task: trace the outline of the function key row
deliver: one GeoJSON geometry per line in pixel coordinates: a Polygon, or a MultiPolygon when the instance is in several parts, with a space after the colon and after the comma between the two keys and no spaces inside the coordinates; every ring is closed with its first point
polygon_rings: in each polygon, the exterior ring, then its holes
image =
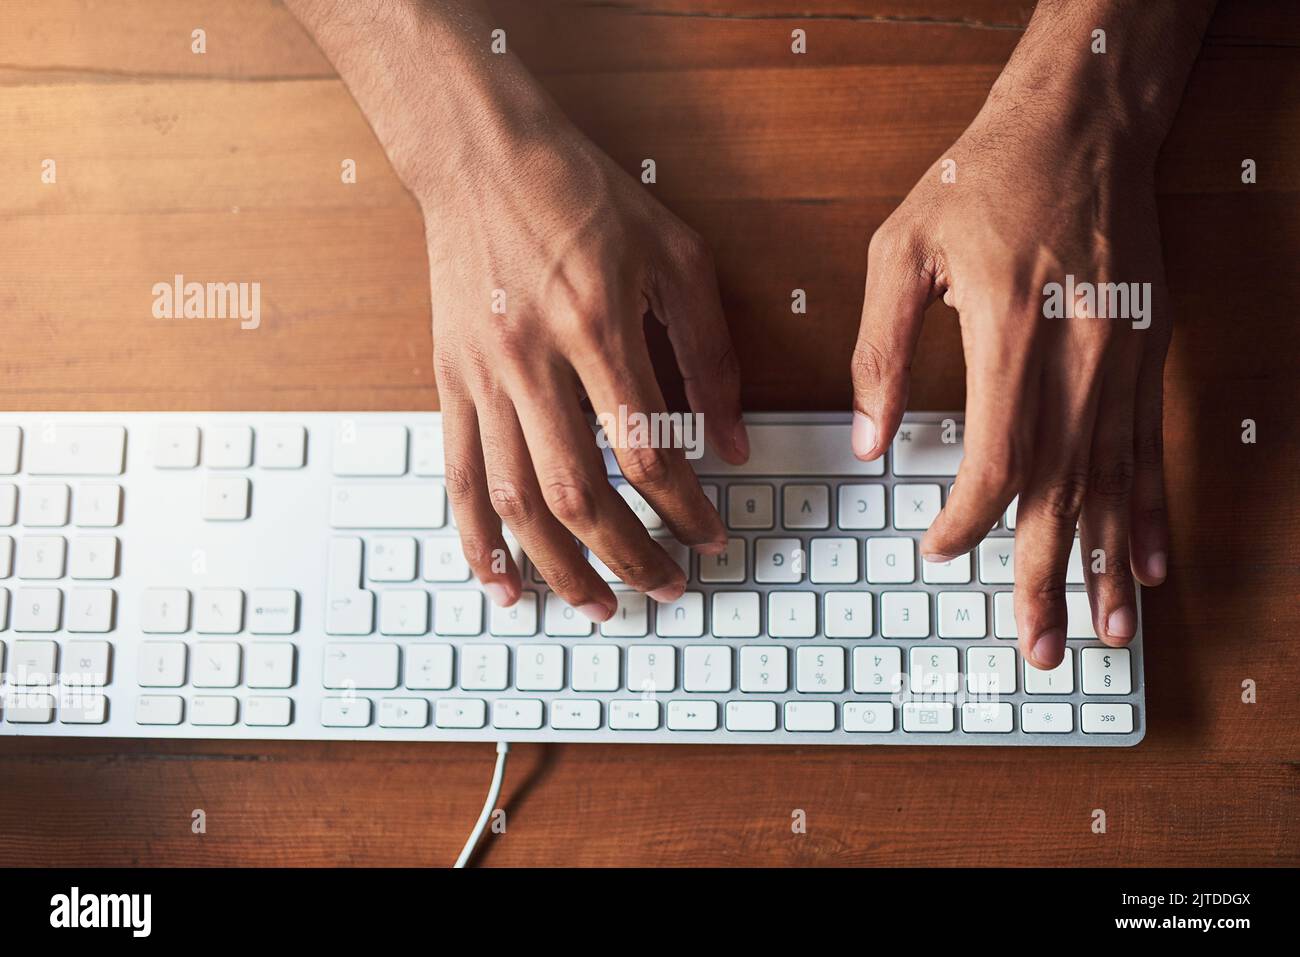
{"type": "Polygon", "coordinates": [[[265,469],[301,469],[306,464],[306,429],[300,425],[265,426],[255,435],[253,428],[246,425],[211,426],[205,429],[195,425],[176,424],[159,426],[154,435],[153,460],[156,469],[184,470],[197,468],[201,462],[205,467],[219,470],[248,469],[255,463],[265,469]]]}

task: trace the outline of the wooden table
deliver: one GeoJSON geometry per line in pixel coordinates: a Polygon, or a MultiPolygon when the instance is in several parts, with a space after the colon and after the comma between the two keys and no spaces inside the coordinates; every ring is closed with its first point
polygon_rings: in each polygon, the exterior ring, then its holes
{"type": "MultiPolygon", "coordinates": [[[[1300,644],[1300,431],[1297,427],[1300,272],[1300,9],[1290,0],[1223,1],[1159,168],[1160,209],[1177,330],[1167,372],[1167,458],[1174,541],[1169,584],[1145,595],[1149,735],[1136,750],[517,746],[507,782],[508,831],[482,855],[490,865],[885,864],[1297,864],[1300,644]],[[1258,161],[1258,184],[1240,182],[1242,159],[1258,161]],[[1258,422],[1258,443],[1241,443],[1242,419],[1258,422]],[[791,833],[794,810],[807,812],[807,834],[791,833]],[[1107,834],[1091,831],[1095,808],[1107,812],[1107,834]],[[1245,680],[1257,682],[1258,703],[1242,703],[1245,680]]],[[[6,409],[425,409],[435,407],[421,219],[342,84],[285,8],[262,0],[142,0],[121,4],[26,0],[0,11],[0,401],[6,409]],[[150,286],[178,274],[263,283],[262,328],[153,320],[150,286]],[[357,161],[358,183],[341,184],[342,160],[357,161]],[[192,29],[206,29],[207,53],[191,53],[192,29]],[[56,160],[56,183],[40,180],[45,158],[56,160]]],[[[1025,0],[611,0],[512,0],[498,6],[510,42],[588,133],[630,171],[647,155],[658,160],[657,193],[713,244],[751,409],[845,409],[869,234],[974,114],[1028,19],[1025,0]],[[809,290],[808,316],[790,316],[792,288],[809,290]],[[788,52],[793,28],[808,30],[808,54],[788,52]]],[[[0,739],[0,864],[449,865],[485,795],[493,749],[481,745],[97,741],[0,739]],[[207,834],[191,834],[191,811],[206,810],[207,834]]],[[[940,305],[931,314],[915,371],[914,408],[959,408],[964,397],[956,319],[940,305]]]]}

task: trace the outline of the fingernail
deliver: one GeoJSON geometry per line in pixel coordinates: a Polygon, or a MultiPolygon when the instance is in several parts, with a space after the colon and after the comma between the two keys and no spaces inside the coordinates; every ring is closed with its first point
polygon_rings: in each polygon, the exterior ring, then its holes
{"type": "Polygon", "coordinates": [[[590,602],[582,605],[578,606],[577,610],[586,617],[597,623],[602,623],[612,617],[614,613],[614,611],[601,604],[596,602],[590,602]]]}
{"type": "Polygon", "coordinates": [[[1165,552],[1161,551],[1155,551],[1148,556],[1146,562],[1146,573],[1149,578],[1157,582],[1163,582],[1167,573],[1167,558],[1165,552]]]}
{"type": "Polygon", "coordinates": [[[667,585],[646,593],[657,602],[664,603],[674,602],[681,597],[685,590],[684,585],[667,585]]]}
{"type": "Polygon", "coordinates": [[[1060,629],[1053,629],[1040,635],[1038,639],[1031,648],[1031,653],[1035,661],[1044,667],[1053,668],[1057,666],[1064,657],[1065,641],[1064,632],[1060,629]]]}
{"type": "Polygon", "coordinates": [[[1136,632],[1136,617],[1133,607],[1125,606],[1110,613],[1106,621],[1106,632],[1111,637],[1127,640],[1132,638],[1136,632]]]}
{"type": "Polygon", "coordinates": [[[743,420],[738,420],[733,433],[733,444],[738,454],[744,459],[748,459],[750,452],[750,445],[746,427],[743,420]]]}
{"type": "Polygon", "coordinates": [[[936,553],[930,553],[928,554],[923,554],[924,561],[934,564],[943,564],[951,561],[956,556],[947,556],[936,553]]]}
{"type": "Polygon", "coordinates": [[[706,543],[695,546],[697,552],[704,555],[713,556],[721,554],[727,550],[728,543],[726,539],[719,541],[706,543]]]}
{"type": "Polygon", "coordinates": [[[851,443],[854,454],[860,458],[869,455],[875,448],[877,437],[877,432],[875,426],[870,417],[860,412],[855,412],[851,432],[851,443]]]}
{"type": "Polygon", "coordinates": [[[483,589],[493,604],[502,607],[506,607],[510,600],[510,592],[502,585],[495,582],[490,582],[483,585],[483,589]]]}

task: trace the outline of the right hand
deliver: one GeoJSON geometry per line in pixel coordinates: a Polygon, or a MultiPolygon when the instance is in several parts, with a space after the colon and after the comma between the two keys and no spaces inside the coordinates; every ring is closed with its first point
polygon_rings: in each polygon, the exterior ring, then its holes
{"type": "MultiPolygon", "coordinates": [[[[590,565],[575,537],[626,583],[661,601],[673,601],[683,593],[687,575],[653,539],[607,478],[602,458],[580,403],[583,390],[597,413],[664,411],[641,324],[649,310],[665,325],[694,411],[702,414],[708,441],[722,458],[736,464],[748,458],[748,443],[740,415],[739,368],[724,319],[710,255],[700,239],[557,113],[525,136],[495,134],[454,148],[453,175],[432,175],[415,191],[424,208],[432,290],[434,365],[443,418],[447,487],[468,564],[494,602],[510,606],[520,597],[523,582],[502,535],[502,520],[557,596],[595,621],[605,621],[618,609],[613,592],[590,565]]],[[[680,449],[613,448],[622,471],[679,541],[709,554],[725,549],[726,531],[680,449]]]]}

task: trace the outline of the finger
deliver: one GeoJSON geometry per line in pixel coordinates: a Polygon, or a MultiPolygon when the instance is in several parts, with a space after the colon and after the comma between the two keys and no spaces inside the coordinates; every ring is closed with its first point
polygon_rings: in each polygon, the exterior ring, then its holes
{"type": "Polygon", "coordinates": [[[651,301],[655,314],[665,326],[684,383],[687,400],[692,410],[702,415],[708,440],[721,457],[733,464],[742,464],[749,456],[749,443],[741,412],[740,370],[722,308],[712,257],[703,242],[695,239],[683,255],[684,263],[676,270],[677,275],[664,277],[655,284],[651,301]]]}
{"type": "MultiPolygon", "coordinates": [[[[586,388],[625,479],[640,493],[681,543],[713,554],[726,548],[727,534],[717,511],[704,494],[699,480],[679,446],[673,420],[666,417],[664,400],[655,379],[645,343],[639,334],[611,338],[602,350],[584,350],[574,356],[575,367],[586,388]],[[648,424],[648,428],[621,429],[621,424],[648,424]]],[[[683,434],[692,423],[679,418],[683,434]]]]}
{"type": "Polygon", "coordinates": [[[570,533],[548,509],[531,462],[527,445],[514,409],[507,398],[498,393],[495,398],[479,398],[479,416],[490,501],[495,512],[509,527],[541,576],[561,599],[593,621],[603,622],[614,614],[618,606],[612,591],[591,566],[570,533]]]}
{"type": "Polygon", "coordinates": [[[515,406],[546,506],[554,518],[591,549],[619,579],[658,601],[674,601],[683,593],[686,582],[685,573],[651,536],[627,503],[609,484],[602,456],[576,398],[576,382],[549,369],[538,371],[538,381],[529,389],[529,395],[549,397],[515,406]]]}
{"type": "Polygon", "coordinates": [[[1131,641],[1137,630],[1136,595],[1129,560],[1130,506],[1134,473],[1133,448],[1133,415],[1130,402],[1134,387],[1135,372],[1125,368],[1110,379],[1103,388],[1098,407],[1098,427],[1094,435],[1089,468],[1089,480],[1080,521],[1080,535],[1085,581],[1089,593],[1095,632],[1104,643],[1118,647],[1131,641]]]}
{"type": "Polygon", "coordinates": [[[915,243],[897,237],[896,230],[886,223],[871,238],[862,317],[851,369],[854,393],[854,417],[851,438],[854,454],[867,461],[878,457],[888,448],[906,407],[910,367],[923,321],[924,310],[932,295],[932,278],[915,243]]]}
{"type": "Polygon", "coordinates": [[[448,372],[440,372],[437,377],[443,427],[445,458],[445,481],[466,561],[492,602],[501,606],[509,606],[517,601],[523,590],[520,572],[502,535],[500,518],[494,510],[489,497],[478,422],[474,407],[460,382],[448,372]]]}
{"type": "Polygon", "coordinates": [[[1133,573],[1144,586],[1160,585],[1166,579],[1169,535],[1163,472],[1163,369],[1169,341],[1169,323],[1143,332],[1154,337],[1145,350],[1139,373],[1136,393],[1134,451],[1134,482],[1131,500],[1131,560],[1133,573]]]}
{"type": "MultiPolygon", "coordinates": [[[[967,392],[963,457],[949,499],[921,541],[922,554],[938,564],[974,549],[988,534],[1024,483],[1037,413],[1041,367],[1034,339],[1035,322],[1004,310],[1003,318],[983,322],[977,317],[963,326],[985,330],[979,338],[969,335],[962,336],[967,368],[967,392]]],[[[976,306],[990,315],[993,306],[976,306]]]]}
{"type": "MultiPolygon", "coordinates": [[[[1045,371],[1035,445],[1035,457],[1025,489],[1020,494],[1015,541],[1015,608],[1021,653],[1035,668],[1052,669],[1064,659],[1067,619],[1064,585],[1068,560],[1082,503],[1087,490],[1088,459],[1097,403],[1096,359],[1078,358],[1086,367],[1070,369],[1069,378],[1057,362],[1045,371]],[[1070,382],[1089,383],[1082,387],[1071,387],[1070,382]]],[[[1052,351],[1064,362],[1073,360],[1068,344],[1052,351]]]]}

